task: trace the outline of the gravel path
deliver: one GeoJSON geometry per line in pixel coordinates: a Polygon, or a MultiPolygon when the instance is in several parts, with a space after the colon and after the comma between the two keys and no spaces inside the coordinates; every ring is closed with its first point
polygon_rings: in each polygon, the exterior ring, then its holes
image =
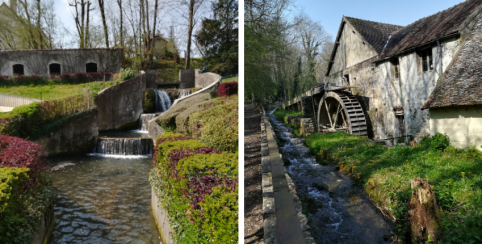
{"type": "Polygon", "coordinates": [[[244,243],[255,244],[264,243],[263,236],[264,236],[263,223],[262,200],[263,201],[261,184],[262,180],[261,167],[261,130],[260,126],[261,118],[261,114],[257,105],[245,105],[244,131],[245,135],[244,141],[245,149],[244,167],[245,175],[245,198],[244,202],[245,208],[245,225],[244,230],[245,238],[244,243]]]}

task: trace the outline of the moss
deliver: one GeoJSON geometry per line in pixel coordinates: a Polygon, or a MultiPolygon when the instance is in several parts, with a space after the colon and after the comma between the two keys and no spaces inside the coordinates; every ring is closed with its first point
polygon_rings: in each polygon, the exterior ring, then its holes
{"type": "Polygon", "coordinates": [[[154,113],[155,111],[155,99],[156,95],[154,90],[152,89],[146,89],[144,92],[143,96],[142,105],[144,113],[154,113]]]}
{"type": "Polygon", "coordinates": [[[196,95],[188,98],[181,101],[167,111],[161,115],[157,117],[156,121],[161,127],[176,126],[176,117],[182,112],[195,105],[210,99],[212,97],[208,94],[198,94],[196,95]]]}

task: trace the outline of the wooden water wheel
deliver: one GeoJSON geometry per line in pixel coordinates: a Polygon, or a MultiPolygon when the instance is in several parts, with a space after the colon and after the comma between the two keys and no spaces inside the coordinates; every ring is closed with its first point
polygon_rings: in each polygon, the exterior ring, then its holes
{"type": "Polygon", "coordinates": [[[320,131],[344,131],[351,134],[367,136],[367,125],[364,113],[360,104],[354,95],[348,92],[342,91],[327,91],[321,100],[318,107],[318,127],[320,131]]]}

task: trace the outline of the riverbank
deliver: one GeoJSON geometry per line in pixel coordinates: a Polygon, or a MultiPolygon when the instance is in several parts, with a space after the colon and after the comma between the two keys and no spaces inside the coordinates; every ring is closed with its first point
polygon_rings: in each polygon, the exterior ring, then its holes
{"type": "Polygon", "coordinates": [[[339,171],[349,176],[362,188],[366,191],[377,205],[381,209],[396,222],[399,238],[403,241],[406,230],[407,205],[410,200],[412,192],[410,184],[410,180],[418,176],[425,179],[433,186],[437,201],[443,211],[443,219],[440,227],[444,237],[444,243],[477,243],[481,241],[480,230],[482,223],[482,169],[480,165],[482,161],[482,154],[474,148],[464,149],[456,149],[450,146],[445,148],[439,146],[444,139],[430,139],[417,146],[398,146],[391,148],[372,142],[367,138],[339,132],[327,134],[313,134],[306,139],[306,144],[312,153],[316,156],[317,162],[323,165],[335,165],[339,171]]]}
{"type": "Polygon", "coordinates": [[[244,160],[245,191],[244,198],[244,212],[245,216],[244,223],[244,243],[256,244],[260,244],[264,243],[263,216],[262,202],[263,198],[262,190],[261,157],[261,114],[258,105],[245,105],[244,130],[244,151],[245,155],[244,160]]]}

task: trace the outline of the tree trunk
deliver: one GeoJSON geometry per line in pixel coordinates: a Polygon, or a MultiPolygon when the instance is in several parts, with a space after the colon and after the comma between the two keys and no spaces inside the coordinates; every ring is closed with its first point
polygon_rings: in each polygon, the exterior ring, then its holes
{"type": "Polygon", "coordinates": [[[408,211],[409,227],[411,234],[411,243],[425,243],[429,240],[433,243],[439,243],[440,234],[438,229],[441,219],[442,211],[437,204],[435,194],[432,187],[429,184],[427,179],[421,179],[419,176],[411,180],[411,189],[417,191],[412,191],[412,197],[408,205],[408,211]]]}
{"type": "Polygon", "coordinates": [[[91,3],[89,0],[86,4],[87,4],[87,19],[85,28],[84,41],[84,46],[85,48],[89,48],[89,31],[90,9],[91,11],[90,7],[91,3]]]}
{"type": "Polygon", "coordinates": [[[102,20],[103,24],[105,37],[106,47],[109,48],[108,31],[105,17],[104,6],[104,0],[98,0],[99,5],[101,13],[102,20]]]}
{"type": "Polygon", "coordinates": [[[117,0],[118,5],[120,10],[120,45],[123,49],[124,44],[123,41],[123,13],[122,4],[122,0],[117,0]]]}
{"type": "Polygon", "coordinates": [[[186,52],[185,65],[185,69],[190,69],[190,56],[191,44],[191,40],[193,28],[194,8],[195,0],[190,0],[189,13],[189,18],[188,35],[187,48],[186,52]]]}

